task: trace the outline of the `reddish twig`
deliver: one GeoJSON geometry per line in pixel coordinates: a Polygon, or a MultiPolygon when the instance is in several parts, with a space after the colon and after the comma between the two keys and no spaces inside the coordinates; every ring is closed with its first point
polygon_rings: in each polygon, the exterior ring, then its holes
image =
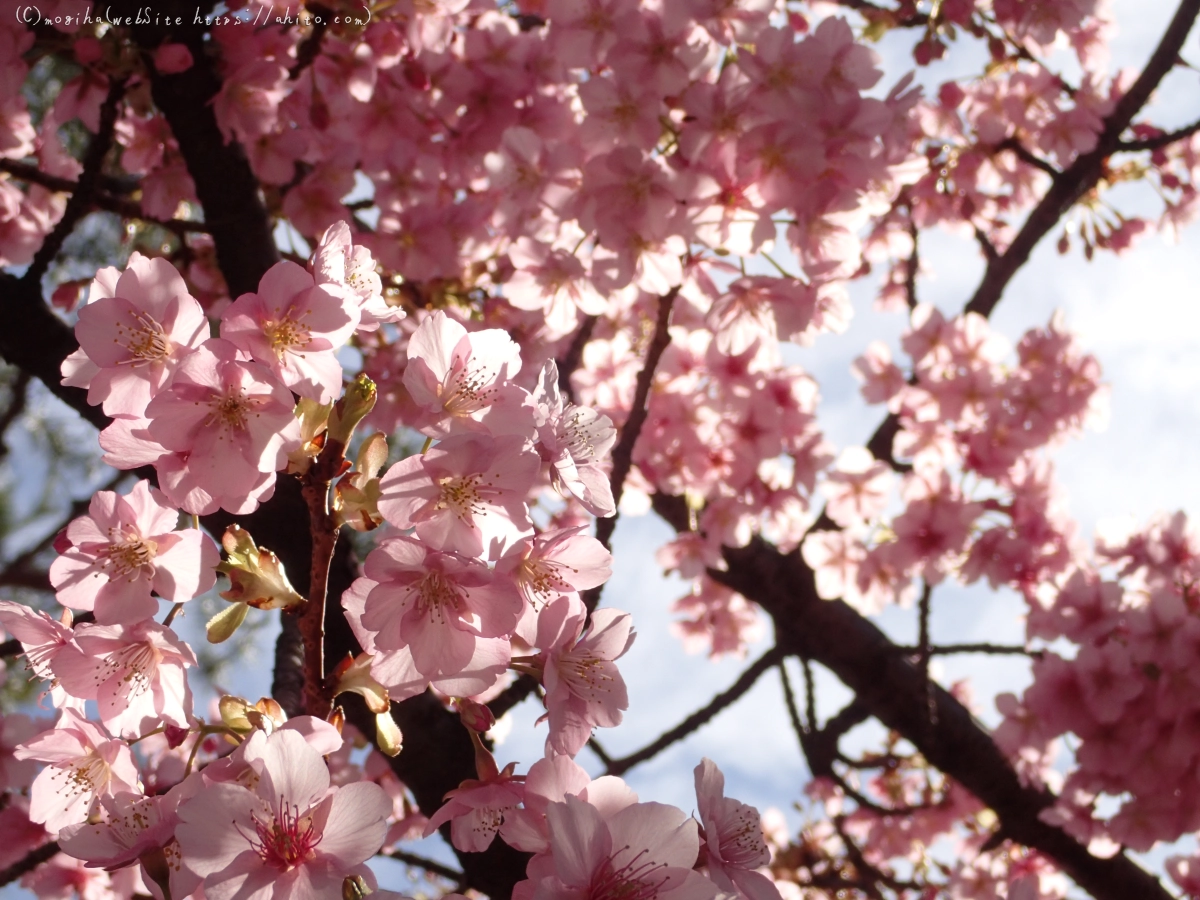
{"type": "Polygon", "coordinates": [[[345,444],[328,436],[319,455],[302,478],[302,493],[308,508],[312,547],[309,592],[307,600],[299,616],[299,628],[304,646],[304,692],[306,713],[324,719],[331,709],[332,697],[325,680],[325,615],[330,567],[337,541],[338,526],[329,508],[329,493],[332,482],[345,468],[345,444]]]}

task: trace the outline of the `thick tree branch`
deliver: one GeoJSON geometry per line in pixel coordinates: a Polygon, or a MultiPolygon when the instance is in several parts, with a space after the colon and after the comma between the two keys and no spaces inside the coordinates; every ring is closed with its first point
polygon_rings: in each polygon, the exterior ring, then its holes
{"type": "Polygon", "coordinates": [[[0,871],[0,887],[10,884],[58,854],[60,849],[57,841],[51,841],[29,852],[21,859],[4,869],[0,871]]]}
{"type": "Polygon", "coordinates": [[[1024,786],[988,733],[950,693],[925,679],[921,671],[876,626],[843,602],[822,600],[816,593],[813,574],[797,553],[785,555],[757,537],[746,548],[724,548],[728,571],[709,570],[708,576],[760,604],[774,620],[778,645],[784,652],[808,657],[828,668],[856,694],[856,701],[887,727],[909,739],[932,765],[954,778],[997,813],[1004,836],[1044,853],[1094,897],[1115,900],[1136,897],[1166,900],[1170,896],[1155,879],[1122,853],[1108,859],[1096,858],[1066,833],[1041,821],[1040,814],[1054,799],[1050,794],[1024,786]]]}

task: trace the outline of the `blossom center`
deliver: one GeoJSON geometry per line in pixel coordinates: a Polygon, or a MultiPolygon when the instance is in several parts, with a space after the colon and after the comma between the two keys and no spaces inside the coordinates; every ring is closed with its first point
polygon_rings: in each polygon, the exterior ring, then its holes
{"type": "Polygon", "coordinates": [[[250,404],[242,391],[234,389],[219,397],[213,399],[210,404],[211,411],[205,422],[206,426],[216,425],[221,428],[241,431],[246,429],[248,418],[251,412],[250,404]]]}
{"type": "Polygon", "coordinates": [[[454,583],[439,571],[429,571],[419,583],[418,590],[417,610],[420,614],[428,616],[430,620],[437,624],[445,624],[448,608],[453,618],[461,606],[462,597],[461,592],[454,583]]]}
{"type": "Polygon", "coordinates": [[[588,900],[653,900],[669,879],[660,871],[666,868],[665,864],[642,859],[648,853],[642,849],[628,863],[616,869],[611,858],[605,861],[593,876],[588,895],[588,900]]]}
{"type": "Polygon", "coordinates": [[[56,792],[71,797],[93,793],[108,783],[109,771],[107,763],[93,752],[73,760],[61,767],[56,767],[51,779],[64,779],[62,784],[56,792]]]}
{"type": "Polygon", "coordinates": [[[466,476],[456,477],[451,476],[440,479],[438,483],[441,490],[435,509],[450,509],[460,520],[471,521],[474,514],[483,514],[486,510],[482,504],[484,495],[480,488],[482,475],[475,474],[466,476]]]}
{"type": "Polygon", "coordinates": [[[488,386],[496,380],[485,368],[479,367],[472,369],[466,365],[456,365],[447,378],[445,386],[441,391],[444,412],[454,416],[464,416],[490,405],[496,394],[495,388],[488,386]]]}
{"type": "Polygon", "coordinates": [[[281,358],[286,352],[300,350],[312,342],[310,327],[293,319],[290,315],[279,321],[269,321],[263,324],[263,331],[276,355],[281,358]]]}
{"type": "Polygon", "coordinates": [[[315,848],[322,837],[315,829],[310,815],[300,816],[298,806],[285,804],[281,796],[277,811],[269,818],[261,819],[257,816],[252,817],[256,831],[255,838],[247,838],[255,851],[265,864],[286,871],[315,857],[315,848]]]}
{"type": "Polygon", "coordinates": [[[128,351],[131,358],[122,362],[128,365],[137,366],[160,362],[169,356],[172,345],[163,327],[151,316],[140,310],[130,312],[131,325],[116,322],[117,336],[114,340],[124,346],[128,351]]]}
{"type": "Polygon", "coordinates": [[[104,682],[115,676],[119,676],[122,682],[128,685],[128,696],[132,698],[140,695],[149,689],[162,655],[150,642],[136,642],[123,647],[109,655],[98,670],[96,677],[98,682],[104,682]]]}
{"type": "Polygon", "coordinates": [[[543,559],[526,558],[522,563],[518,575],[518,582],[525,587],[535,608],[539,608],[534,596],[544,606],[552,596],[572,592],[572,588],[558,572],[562,565],[543,559]]]}
{"type": "Polygon", "coordinates": [[[110,577],[121,577],[134,574],[129,580],[136,580],[137,574],[142,573],[153,576],[153,561],[156,555],[157,546],[155,542],[144,540],[137,536],[121,535],[101,552],[100,566],[109,570],[110,577]]]}

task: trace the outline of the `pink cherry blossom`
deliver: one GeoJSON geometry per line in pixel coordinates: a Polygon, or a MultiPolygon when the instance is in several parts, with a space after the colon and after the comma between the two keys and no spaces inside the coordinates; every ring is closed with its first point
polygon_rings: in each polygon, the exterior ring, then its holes
{"type": "Polygon", "coordinates": [[[476,638],[496,638],[510,634],[522,611],[521,599],[514,588],[504,581],[495,581],[491,571],[479,561],[432,549],[411,538],[399,537],[386,541],[369,554],[363,568],[367,578],[375,582],[365,602],[361,625],[373,632],[377,651],[410,649],[415,666],[430,679],[459,673],[473,657],[476,638]]]}
{"type": "Polygon", "coordinates": [[[0,599],[0,626],[19,642],[33,672],[41,678],[49,680],[54,677],[52,669],[55,658],[66,648],[73,645],[74,633],[69,625],[55,620],[43,612],[36,611],[25,605],[0,599]]]}
{"type": "Polygon", "coordinates": [[[423,693],[431,686],[443,694],[454,697],[476,697],[494,688],[507,671],[511,657],[511,644],[507,638],[475,638],[471,657],[460,670],[444,675],[431,677],[423,673],[416,665],[411,647],[407,646],[397,649],[381,649],[375,645],[376,633],[362,623],[367,598],[378,583],[364,577],[358,579],[342,595],[342,605],[351,628],[365,652],[372,655],[371,676],[387,689],[391,700],[398,701],[423,693]]]}
{"type": "Polygon", "coordinates": [[[547,809],[553,867],[533,885],[533,897],[539,900],[596,900],[616,896],[634,896],[648,900],[712,900],[719,895],[717,886],[692,870],[699,848],[696,822],[677,809],[660,803],[636,803],[606,816],[595,806],[569,795],[563,803],[551,803],[547,809]]]}
{"type": "Polygon", "coordinates": [[[423,320],[409,341],[407,366],[404,373],[404,384],[421,413],[412,426],[432,437],[444,437],[463,430],[495,434],[524,434],[531,430],[531,413],[525,406],[525,393],[509,382],[520,372],[521,362],[519,349],[506,332],[498,329],[471,332],[439,310],[423,320]]]}
{"type": "Polygon", "coordinates": [[[48,764],[34,781],[31,792],[30,816],[33,821],[43,823],[48,831],[56,832],[66,826],[86,821],[100,797],[124,791],[139,793],[137,770],[128,745],[123,741],[113,739],[73,710],[64,709],[54,728],[39,735],[15,750],[16,758],[40,761],[48,764]]]}
{"type": "Polygon", "coordinates": [[[625,684],[615,663],[631,646],[635,636],[629,614],[617,610],[601,609],[593,612],[589,625],[584,610],[572,606],[568,597],[560,597],[545,608],[539,617],[537,646],[542,649],[543,681],[550,733],[547,739],[547,753],[562,753],[573,756],[588,742],[593,726],[612,727],[620,724],[623,712],[628,706],[628,696],[625,684]]]}
{"type": "Polygon", "coordinates": [[[616,511],[610,480],[604,464],[616,438],[616,429],[608,417],[592,409],[578,406],[562,398],[558,383],[557,364],[551,359],[543,369],[533,401],[536,410],[537,440],[536,448],[548,467],[552,485],[561,493],[574,495],[592,514],[609,517],[616,511]]]}
{"type": "Polygon", "coordinates": [[[498,437],[466,434],[447,438],[424,454],[414,455],[393,465],[380,480],[379,512],[396,528],[415,528],[419,538],[434,548],[475,556],[494,552],[530,529],[525,497],[532,484],[538,465],[538,456],[526,447],[525,439],[514,435],[498,437]]]}
{"type": "Polygon", "coordinates": [[[180,456],[161,486],[170,500],[192,514],[207,514],[222,506],[235,514],[255,509],[257,502],[245,499],[260,489],[266,475],[273,484],[273,474],[286,464],[287,453],[299,444],[299,424],[293,414],[294,401],[287,389],[259,364],[238,359],[235,346],[226,341],[214,338],[195,351],[180,367],[169,389],[157,396],[147,409],[147,437],[180,456]]]}
{"type": "Polygon", "coordinates": [[[189,600],[212,587],[215,582],[214,566],[221,560],[213,540],[195,528],[175,530],[179,513],[168,506],[159,490],[140,480],[125,497],[106,491],[97,492],[90,504],[89,515],[70,522],[65,535],[70,545],[51,566],[50,577],[60,604],[78,610],[95,610],[98,622],[108,625],[134,622],[155,615],[158,606],[151,593],[177,604],[189,600]]]}
{"type": "Polygon", "coordinates": [[[840,525],[847,527],[873,520],[884,512],[892,480],[891,470],[885,464],[874,459],[865,448],[852,447],[845,450],[839,457],[834,469],[827,474],[823,489],[829,499],[826,510],[830,518],[840,525]]]}
{"type": "Polygon", "coordinates": [[[363,332],[376,331],[381,324],[400,320],[406,314],[401,307],[388,305],[383,294],[382,283],[376,271],[376,264],[368,248],[352,244],[350,228],[343,222],[336,222],[327,229],[320,239],[309,266],[318,286],[328,284],[344,288],[357,297],[359,304],[359,319],[357,330],[363,332]]]}
{"type": "Polygon", "coordinates": [[[129,625],[79,625],[75,631],[75,645],[56,655],[52,668],[65,690],[74,697],[97,701],[101,719],[109,730],[124,737],[137,738],[163,723],[187,728],[191,712],[191,692],[184,669],[197,665],[191,649],[169,629],[147,618],[129,625]]]}
{"type": "Polygon", "coordinates": [[[577,596],[577,592],[602,585],[611,575],[612,556],[599,541],[585,534],[587,525],[549,531],[517,541],[496,564],[496,573],[510,579],[527,603],[522,619],[521,635],[532,644],[536,636],[536,615],[558,596],[577,596]]]}
{"type": "Polygon", "coordinates": [[[176,834],[185,866],[202,878],[206,898],[317,900],[340,895],[342,881],[353,874],[371,876],[363,863],[377,852],[384,841],[391,804],[382,788],[372,783],[362,782],[331,788],[329,771],[320,755],[295,731],[281,730],[258,739],[252,764],[257,776],[249,786],[227,782],[209,784],[179,806],[176,834]]]}
{"type": "Polygon", "coordinates": [[[243,294],[222,313],[221,337],[270,369],[278,379],[298,394],[326,403],[341,393],[342,369],[333,352],[345,344],[359,323],[359,301],[346,287],[328,282],[319,285],[310,274],[296,264],[286,260],[275,264],[262,276],[256,293],[243,294]]]}
{"type": "Polygon", "coordinates": [[[770,858],[757,809],[733,799],[724,796],[724,776],[712,761],[705,757],[694,771],[698,811],[703,829],[704,849],[704,863],[712,880],[723,890],[736,893],[751,900],[780,900],[779,890],[769,878],[756,870],[769,862],[770,858]]]}
{"type": "Polygon", "coordinates": [[[444,804],[429,820],[424,830],[424,836],[429,836],[445,822],[451,822],[451,840],[456,849],[467,852],[481,852],[489,847],[504,822],[506,815],[522,802],[524,794],[523,783],[512,775],[516,764],[512,763],[490,778],[470,779],[446,794],[444,804]]]}
{"type": "Polygon", "coordinates": [[[152,398],[166,386],[184,358],[209,338],[209,326],[199,302],[192,297],[177,269],[163,258],[146,258],[135,251],[123,273],[111,267],[101,270],[93,280],[87,304],[81,309],[75,331],[81,348],[63,363],[64,383],[89,388],[89,403],[101,403],[107,415],[141,415],[152,398]]]}

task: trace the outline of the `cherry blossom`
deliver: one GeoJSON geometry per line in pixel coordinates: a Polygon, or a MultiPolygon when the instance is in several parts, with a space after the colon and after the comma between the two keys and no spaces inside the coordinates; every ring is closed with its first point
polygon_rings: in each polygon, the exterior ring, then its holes
{"type": "Polygon", "coordinates": [[[73,710],[64,709],[54,727],[17,748],[14,755],[19,759],[34,760],[48,764],[35,779],[31,791],[30,817],[33,821],[44,824],[48,831],[55,833],[66,826],[85,822],[100,798],[124,791],[138,793],[138,771],[128,745],[122,741],[113,739],[73,710]]]}
{"type": "Polygon", "coordinates": [[[269,897],[323,898],[339,891],[344,877],[370,874],[363,864],[382,845],[391,804],[382,789],[367,781],[331,788],[329,771],[320,755],[295,731],[281,730],[257,743],[252,764],[257,774],[253,787],[225,781],[209,784],[179,806],[176,832],[185,865],[203,880],[205,897],[269,897]]]}
{"type": "Polygon", "coordinates": [[[70,545],[51,566],[50,577],[60,603],[75,610],[95,610],[99,623],[108,625],[132,623],[155,614],[158,608],[151,592],[168,601],[182,603],[211,588],[215,582],[213,567],[220,561],[213,541],[197,529],[175,529],[179,513],[167,505],[160,491],[140,480],[126,496],[103,490],[94,495],[89,508],[89,516],[78,518],[68,526],[65,537],[70,545]]]}
{"type": "Polygon", "coordinates": [[[152,398],[166,386],[184,358],[209,338],[209,327],[199,303],[191,296],[181,275],[167,260],[132,254],[124,272],[111,267],[102,269],[92,282],[87,303],[80,311],[75,331],[81,348],[63,364],[64,383],[89,388],[88,402],[101,404],[108,415],[141,415],[152,398]]]}
{"type": "Polygon", "coordinates": [[[569,597],[561,597],[545,607],[538,620],[537,646],[542,649],[543,680],[546,690],[546,706],[550,729],[546,751],[574,756],[586,743],[594,726],[611,727],[620,724],[623,710],[629,706],[626,686],[614,662],[628,651],[635,637],[629,613],[608,609],[594,611],[589,624],[583,610],[572,606],[569,597]]]}

